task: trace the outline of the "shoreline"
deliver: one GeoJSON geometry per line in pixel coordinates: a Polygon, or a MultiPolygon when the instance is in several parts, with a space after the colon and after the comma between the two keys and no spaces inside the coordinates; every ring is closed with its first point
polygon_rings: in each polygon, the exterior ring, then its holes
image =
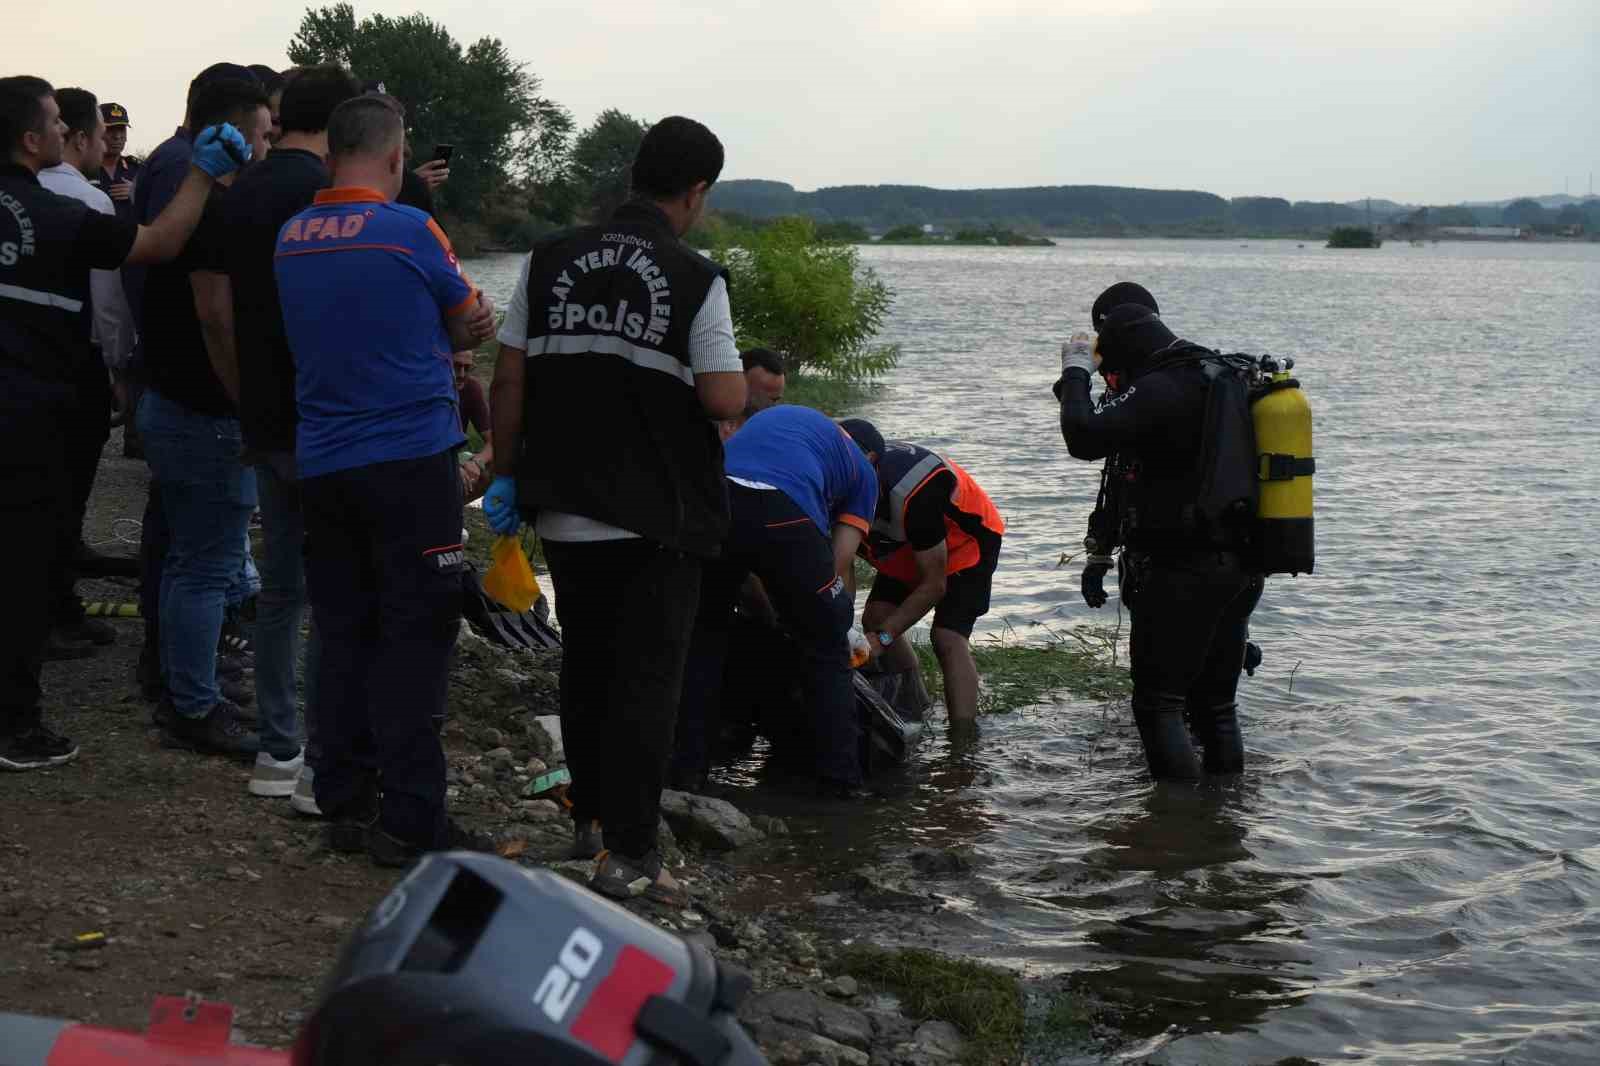
{"type": "MultiPolygon", "coordinates": [[[[8,822],[0,847],[0,933],[9,949],[0,965],[0,1001],[10,1011],[141,1031],[154,995],[195,993],[235,1006],[235,1040],[270,1047],[289,1046],[347,934],[403,875],[323,848],[320,822],[292,814],[286,802],[247,795],[248,764],[163,749],[133,680],[141,623],[116,620],[117,642],[91,660],[46,665],[44,715],[83,747],[79,760],[58,768],[9,779],[8,822]],[[91,930],[106,934],[106,947],[94,952],[63,952],[61,943],[91,930]]],[[[1080,1045],[1098,1032],[1085,1005],[1065,990],[1049,996],[1017,972],[904,948],[917,943],[921,915],[940,906],[935,873],[876,866],[775,889],[764,872],[770,859],[797,845],[783,819],[718,809],[714,818],[754,830],[736,846],[676,808],[709,806],[669,795],[664,849],[695,903],[684,913],[632,901],[627,908],[751,972],[756,985],[740,1016],[773,1062],[893,1066],[1015,1062],[1024,1028],[1080,1045]],[[964,990],[987,988],[981,1010],[964,990]]],[[[521,796],[528,780],[561,757],[537,717],[556,713],[558,652],[516,653],[490,645],[464,626],[451,676],[450,717],[444,729],[451,808],[468,824],[495,833],[504,857],[585,881],[592,863],[566,860],[571,824],[555,802],[521,796]]],[[[141,514],[147,475],[143,462],[122,459],[120,429],[104,451],[85,529],[86,540],[116,554],[132,552],[126,520],[141,514]]],[[[85,580],[79,588],[87,600],[133,601],[137,588],[123,580],[85,580]]],[[[480,512],[468,509],[469,547],[486,552],[491,538],[480,512]]],[[[923,861],[960,865],[958,857],[923,861]]]]}

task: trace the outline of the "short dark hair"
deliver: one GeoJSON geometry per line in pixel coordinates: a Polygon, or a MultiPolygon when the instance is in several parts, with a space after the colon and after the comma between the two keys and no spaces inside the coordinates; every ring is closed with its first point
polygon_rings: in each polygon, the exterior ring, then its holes
{"type": "Polygon", "coordinates": [[[284,87],[284,76],[272,68],[263,64],[249,64],[246,69],[259,81],[268,95],[284,87]]]}
{"type": "Polygon", "coordinates": [[[785,375],[784,357],[779,353],[770,349],[757,347],[741,352],[741,360],[745,371],[758,367],[775,375],[785,375]]]}
{"type": "Polygon", "coordinates": [[[334,109],[328,120],[329,155],[334,158],[353,155],[374,154],[404,140],[404,115],[395,101],[385,95],[367,94],[348,99],[334,109]]]}
{"type": "Polygon", "coordinates": [[[20,147],[23,135],[28,132],[37,132],[42,128],[45,112],[43,98],[54,94],[53,86],[45,80],[30,76],[13,76],[0,79],[0,148],[6,158],[20,147]]]}
{"type": "Polygon", "coordinates": [[[56,90],[55,95],[60,111],[60,118],[66,126],[69,135],[77,133],[92,133],[101,120],[98,102],[94,94],[81,88],[62,88],[56,90]]]}
{"type": "Polygon", "coordinates": [[[270,106],[266,93],[258,82],[251,80],[225,78],[204,83],[197,91],[190,109],[191,117],[190,133],[196,135],[205,128],[227,122],[240,127],[251,111],[270,106]]]}
{"type": "Polygon", "coordinates": [[[632,167],[632,187],[635,194],[658,199],[670,199],[681,195],[700,182],[715,184],[724,165],[724,149],[718,138],[702,123],[680,116],[672,116],[660,120],[645,133],[632,167]]]}
{"type": "Polygon", "coordinates": [[[328,128],[329,119],[335,109],[345,101],[360,95],[360,85],[350,72],[334,63],[294,70],[288,78],[279,105],[280,123],[284,132],[318,133],[328,128]]]}
{"type": "Polygon", "coordinates": [[[226,62],[213,63],[203,70],[192,79],[187,90],[186,107],[191,111],[202,89],[209,84],[222,80],[239,80],[260,82],[248,67],[226,62]]]}

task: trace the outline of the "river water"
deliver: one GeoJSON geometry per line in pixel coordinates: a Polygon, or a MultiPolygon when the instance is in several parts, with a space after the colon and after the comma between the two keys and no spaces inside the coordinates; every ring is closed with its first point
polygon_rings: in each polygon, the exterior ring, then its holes
{"type": "MultiPolygon", "coordinates": [[[[1288,1057],[1380,1063],[1592,1063],[1600,1051],[1600,566],[1590,540],[1600,520],[1600,353],[1591,336],[1600,301],[1600,245],[1446,244],[1334,253],[1309,242],[1065,241],[1050,249],[864,248],[861,257],[899,294],[884,339],[902,346],[901,364],[861,412],[886,432],[948,452],[988,489],[1010,525],[985,636],[1000,640],[1117,622],[1116,602],[1092,612],[1077,598],[1077,567],[1059,568],[1060,554],[1078,550],[1098,470],[1065,454],[1050,393],[1060,340],[1086,323],[1093,296],[1119,278],[1146,284],[1179,334],[1215,347],[1292,356],[1316,415],[1317,574],[1271,579],[1252,626],[1267,663],[1240,687],[1249,769],[1239,782],[1156,788],[1148,782],[1126,708],[1063,700],[987,719],[978,745],[957,751],[937,737],[891,800],[848,817],[797,819],[792,868],[771,873],[822,885],[865,863],[900,861],[912,847],[974,848],[978,860],[969,873],[926,882],[945,905],[918,928],[921,942],[1019,967],[1034,978],[1071,973],[1074,986],[1122,1009],[1125,1036],[1087,1059],[1250,1064],[1288,1057]]],[[[478,280],[504,302],[517,261],[503,256],[473,264],[478,280]]]]}

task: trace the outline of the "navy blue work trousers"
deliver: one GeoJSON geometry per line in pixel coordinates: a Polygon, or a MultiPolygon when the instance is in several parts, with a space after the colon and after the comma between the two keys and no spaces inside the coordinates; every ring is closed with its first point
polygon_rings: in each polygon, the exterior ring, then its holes
{"type": "Polygon", "coordinates": [[[445,759],[438,733],[445,712],[449,666],[461,619],[463,558],[461,489],[454,448],[428,457],[374,464],[304,479],[301,488],[305,529],[307,590],[322,645],[315,684],[322,756],[314,781],[318,806],[331,818],[359,805],[375,784],[380,793],[380,822],[385,832],[408,843],[429,848],[441,839],[445,822],[445,759]]]}

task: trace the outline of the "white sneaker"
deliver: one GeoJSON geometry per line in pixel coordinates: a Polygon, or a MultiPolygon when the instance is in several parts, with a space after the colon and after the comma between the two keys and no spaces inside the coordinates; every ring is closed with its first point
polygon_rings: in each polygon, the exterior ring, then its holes
{"type": "Polygon", "coordinates": [[[294,784],[290,801],[291,808],[297,813],[312,817],[321,817],[322,813],[316,802],[313,784],[314,780],[313,769],[309,763],[303,763],[299,770],[298,777],[294,784]]]}
{"type": "Polygon", "coordinates": [[[278,798],[290,796],[295,792],[297,778],[305,766],[303,747],[291,760],[279,761],[266,751],[258,752],[248,790],[253,795],[278,798]]]}

